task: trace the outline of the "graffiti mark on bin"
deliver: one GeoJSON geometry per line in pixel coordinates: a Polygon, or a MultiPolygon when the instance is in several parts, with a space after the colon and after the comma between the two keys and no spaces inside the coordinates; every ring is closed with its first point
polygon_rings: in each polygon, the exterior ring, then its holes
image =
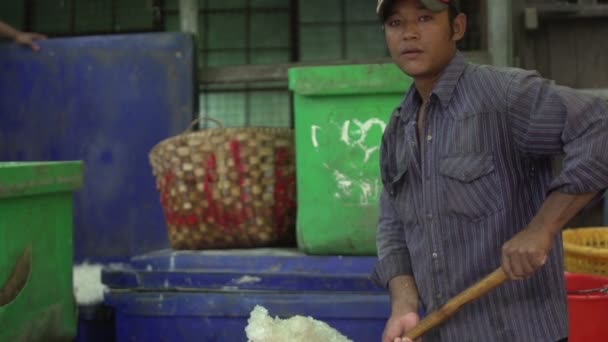
{"type": "Polygon", "coordinates": [[[364,205],[370,204],[378,198],[381,190],[380,181],[377,179],[355,179],[347,177],[346,175],[337,170],[333,170],[333,174],[335,178],[338,189],[334,194],[334,198],[340,199],[357,196],[359,204],[364,205]]]}
{"type": "MultiPolygon", "coordinates": [[[[341,127],[340,134],[340,141],[350,147],[360,148],[364,152],[363,157],[363,162],[368,163],[373,153],[379,150],[379,142],[368,142],[368,137],[371,131],[376,128],[381,132],[383,132],[387,124],[381,119],[377,118],[372,118],[363,122],[357,119],[343,121],[344,122],[338,126],[341,127]]],[[[312,145],[316,148],[320,148],[319,139],[319,132],[322,131],[322,127],[318,125],[311,125],[311,139],[312,145]]]]}
{"type": "Polygon", "coordinates": [[[373,171],[376,167],[378,153],[382,134],[386,126],[385,121],[379,118],[371,118],[351,118],[343,120],[332,118],[324,125],[311,125],[311,143],[318,153],[331,153],[324,150],[335,150],[336,146],[342,146],[342,150],[346,151],[345,155],[348,160],[340,160],[336,162],[331,154],[327,154],[328,158],[324,158],[323,168],[332,175],[336,185],[332,190],[334,198],[344,201],[357,203],[361,205],[376,204],[382,189],[379,176],[373,171]]]}
{"type": "Polygon", "coordinates": [[[367,163],[373,153],[379,150],[378,142],[373,142],[371,147],[368,144],[368,135],[376,125],[382,133],[384,130],[386,125],[383,120],[376,118],[372,118],[364,122],[362,122],[356,119],[351,120],[347,120],[343,123],[341,133],[341,141],[347,145],[353,147],[359,147],[364,153],[364,162],[367,163]]]}
{"type": "Polygon", "coordinates": [[[317,133],[321,128],[320,126],[316,125],[312,125],[311,129],[312,143],[315,148],[318,148],[319,146],[318,140],[317,137],[317,133]]]}

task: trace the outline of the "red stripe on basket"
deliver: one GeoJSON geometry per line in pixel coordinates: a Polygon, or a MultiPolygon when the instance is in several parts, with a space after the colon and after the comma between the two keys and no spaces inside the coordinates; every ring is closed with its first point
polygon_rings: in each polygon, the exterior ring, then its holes
{"type": "Polygon", "coordinates": [[[247,201],[245,182],[246,178],[246,168],[243,162],[242,157],[242,150],[241,143],[237,140],[230,140],[230,147],[233,160],[237,174],[240,191],[241,209],[236,212],[235,215],[231,217],[233,225],[229,228],[235,228],[245,223],[249,219],[246,211],[247,201]]]}
{"type": "Polygon", "coordinates": [[[245,179],[240,177],[245,174],[245,170],[244,164],[242,161],[241,154],[241,145],[239,141],[237,140],[231,140],[230,143],[230,147],[235,167],[239,175],[239,184],[241,184],[241,186],[245,179]]]}
{"type": "Polygon", "coordinates": [[[206,222],[212,224],[218,221],[219,215],[218,211],[217,204],[213,196],[213,185],[217,176],[217,165],[215,153],[211,153],[208,157],[205,162],[205,173],[206,175],[204,183],[204,187],[203,191],[208,205],[208,207],[204,214],[206,214],[204,218],[206,222]]]}
{"type": "Polygon", "coordinates": [[[166,220],[169,224],[173,224],[182,226],[187,225],[196,225],[198,222],[198,218],[194,215],[189,215],[187,216],[181,215],[170,210],[171,204],[170,190],[173,186],[175,181],[175,175],[171,171],[167,171],[164,175],[161,180],[159,180],[157,185],[159,189],[160,193],[160,199],[163,210],[166,220]]]}
{"type": "Polygon", "coordinates": [[[160,199],[163,210],[168,221],[169,221],[170,213],[170,188],[175,178],[171,171],[167,171],[162,178],[158,183],[158,187],[160,191],[160,199]]]}

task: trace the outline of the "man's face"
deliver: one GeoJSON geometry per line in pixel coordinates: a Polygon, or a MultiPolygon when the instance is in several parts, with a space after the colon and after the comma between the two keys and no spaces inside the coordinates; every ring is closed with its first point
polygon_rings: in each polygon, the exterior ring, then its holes
{"type": "Polygon", "coordinates": [[[456,49],[456,41],[453,37],[449,15],[447,10],[437,13],[431,11],[425,8],[419,0],[396,0],[394,5],[384,25],[386,40],[392,58],[402,71],[414,78],[432,77],[442,71],[444,67],[448,64],[456,49]]]}

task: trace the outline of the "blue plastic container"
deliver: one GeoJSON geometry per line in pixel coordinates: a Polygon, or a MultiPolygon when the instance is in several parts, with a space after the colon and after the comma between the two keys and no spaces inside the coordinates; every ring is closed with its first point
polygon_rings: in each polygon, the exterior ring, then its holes
{"type": "Polygon", "coordinates": [[[198,95],[193,39],[191,35],[179,33],[148,33],[138,34],[94,36],[52,39],[41,42],[41,49],[37,54],[16,44],[0,44],[0,161],[41,161],[84,160],[84,186],[74,196],[74,257],[77,262],[115,262],[169,246],[166,226],[148,157],[149,151],[160,141],[184,131],[193,119],[198,95]]]}
{"type": "Polygon", "coordinates": [[[376,259],[371,257],[306,256],[294,250],[272,250],[263,250],[179,252],[163,251],[134,258],[128,267],[103,270],[102,280],[112,289],[106,297],[106,303],[115,309],[117,341],[246,341],[245,329],[250,313],[256,305],[261,305],[268,309],[270,315],[288,318],[297,315],[312,316],[329,324],[354,341],[379,341],[390,310],[389,298],[385,290],[375,287],[368,278],[376,259]]]}

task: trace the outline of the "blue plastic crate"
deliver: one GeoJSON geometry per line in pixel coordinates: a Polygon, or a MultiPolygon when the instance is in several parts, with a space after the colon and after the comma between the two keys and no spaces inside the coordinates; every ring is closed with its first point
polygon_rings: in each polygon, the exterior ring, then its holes
{"type": "Polygon", "coordinates": [[[287,318],[297,315],[310,315],[329,324],[354,341],[379,341],[390,311],[389,297],[385,290],[374,286],[369,279],[376,258],[371,257],[309,256],[290,250],[244,250],[240,251],[221,251],[181,252],[163,251],[134,258],[127,267],[104,269],[102,277],[105,284],[111,289],[106,298],[106,303],[115,309],[117,341],[246,341],[245,329],[250,313],[257,304],[266,307],[271,315],[287,318]]]}

